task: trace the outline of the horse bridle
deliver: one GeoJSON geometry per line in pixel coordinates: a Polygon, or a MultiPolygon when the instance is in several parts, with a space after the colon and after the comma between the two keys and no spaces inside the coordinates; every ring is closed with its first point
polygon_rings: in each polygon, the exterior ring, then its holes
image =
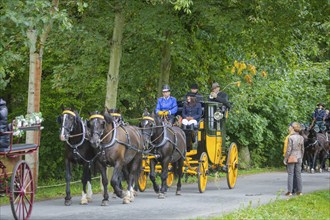
{"type": "Polygon", "coordinates": [[[76,115],[73,111],[68,110],[64,110],[62,113],[63,117],[61,128],[62,129],[67,130],[65,131],[69,131],[67,132],[70,133],[73,131],[74,125],[73,125],[75,123],[72,123],[72,125],[71,124],[70,128],[68,128],[65,126],[64,125],[66,120],[68,116],[69,115],[73,116],[75,119],[76,115]]]}
{"type": "MultiPolygon", "coordinates": [[[[62,129],[68,130],[69,134],[73,131],[74,127],[74,123],[73,122],[70,128],[66,128],[64,125],[65,120],[66,120],[68,115],[70,115],[74,117],[74,121],[76,121],[76,114],[72,111],[68,110],[64,110],[62,113],[63,117],[62,125],[62,129]]],[[[70,147],[75,149],[83,144],[83,143],[85,139],[85,126],[81,119],[80,118],[81,125],[82,123],[82,128],[83,130],[81,134],[73,135],[69,135],[69,137],[81,136],[82,135],[81,141],[77,144],[73,145],[68,141],[70,140],[66,140],[66,142],[70,147]]]]}
{"type": "MultiPolygon", "coordinates": [[[[105,122],[104,116],[100,114],[94,114],[90,116],[89,118],[90,122],[92,119],[100,119],[100,120],[105,122]]],[[[103,127],[100,132],[98,131],[94,131],[93,133],[97,134],[100,140],[101,140],[101,138],[103,134],[105,129],[103,127]]]]}
{"type": "Polygon", "coordinates": [[[154,132],[154,129],[156,125],[154,120],[153,118],[148,116],[143,116],[145,117],[141,118],[147,122],[143,125],[141,126],[143,126],[142,131],[142,135],[145,135],[151,138],[154,132]],[[149,123],[151,124],[150,128],[145,128],[145,125],[146,127],[149,123]],[[150,129],[151,131],[150,133],[145,131],[150,129]]]}

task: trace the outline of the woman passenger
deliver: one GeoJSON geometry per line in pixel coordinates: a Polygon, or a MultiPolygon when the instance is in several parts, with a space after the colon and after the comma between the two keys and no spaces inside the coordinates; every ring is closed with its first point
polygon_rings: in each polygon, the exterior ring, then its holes
{"type": "Polygon", "coordinates": [[[197,125],[202,115],[202,110],[201,103],[197,102],[196,103],[196,99],[195,94],[191,93],[188,93],[186,103],[185,103],[183,108],[182,115],[183,121],[182,119],[183,129],[185,129],[188,127],[186,126],[191,126],[191,129],[197,128],[197,125]]]}

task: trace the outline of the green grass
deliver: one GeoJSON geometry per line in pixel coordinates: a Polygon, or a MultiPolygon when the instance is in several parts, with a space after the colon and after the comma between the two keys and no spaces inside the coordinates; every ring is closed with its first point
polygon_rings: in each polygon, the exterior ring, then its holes
{"type": "Polygon", "coordinates": [[[213,218],[211,220],[229,220],[266,219],[264,220],[273,219],[298,220],[302,219],[307,220],[311,219],[324,220],[330,220],[330,190],[323,190],[301,196],[295,196],[289,199],[285,200],[277,199],[273,202],[269,204],[260,206],[254,209],[251,204],[247,207],[238,210],[230,214],[213,218]]]}

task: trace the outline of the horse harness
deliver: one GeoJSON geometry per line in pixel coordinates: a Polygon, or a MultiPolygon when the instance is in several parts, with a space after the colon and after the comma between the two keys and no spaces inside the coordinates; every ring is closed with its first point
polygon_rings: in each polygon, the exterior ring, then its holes
{"type": "MultiPolygon", "coordinates": [[[[163,127],[164,128],[162,134],[161,132],[160,137],[163,133],[164,137],[161,142],[161,143],[158,144],[148,143],[153,147],[146,152],[144,153],[150,154],[150,151],[154,150],[155,152],[156,153],[150,155],[154,155],[157,160],[160,156],[161,155],[157,154],[157,149],[163,146],[168,142],[171,144],[172,144],[173,148],[171,157],[173,157],[175,150],[180,154],[182,158],[185,158],[184,153],[184,152],[179,151],[178,147],[177,146],[177,134],[172,128],[172,127],[165,123],[159,127],[163,127]],[[168,138],[168,132],[171,132],[174,136],[174,141],[168,138]]],[[[148,117],[143,117],[143,119],[151,120],[154,121],[154,119],[150,117],[146,116],[148,117]]],[[[155,124],[153,124],[154,126],[155,129],[155,124]]],[[[158,139],[159,137],[155,138],[158,139]]]]}
{"type": "MultiPolygon", "coordinates": [[[[80,134],[72,135],[68,136],[71,137],[82,136],[81,141],[77,144],[72,144],[68,141],[70,140],[66,140],[67,145],[71,148],[73,154],[73,158],[76,162],[78,159],[78,157],[84,161],[84,162],[88,163],[88,167],[91,168],[91,166],[96,158],[97,158],[99,154],[97,154],[90,160],[88,160],[82,156],[79,152],[78,148],[83,144],[85,140],[89,140],[86,137],[86,126],[85,124],[80,117],[78,117],[80,124],[81,122],[82,128],[82,133],[80,134]]],[[[72,111],[68,110],[64,110],[62,114],[69,114],[75,117],[76,117],[76,114],[72,111]]],[[[69,131],[72,132],[73,128],[69,131]]]]}
{"type": "MultiPolygon", "coordinates": [[[[143,151],[137,148],[138,147],[133,145],[132,146],[130,137],[124,123],[122,122],[118,122],[112,121],[112,125],[113,129],[110,130],[101,140],[101,141],[107,136],[112,133],[113,133],[112,138],[110,142],[105,144],[101,144],[100,150],[99,150],[98,154],[101,154],[102,161],[106,163],[105,150],[105,149],[110,148],[116,144],[117,143],[125,146],[127,150],[131,150],[130,149],[137,151],[138,153],[143,152],[143,151]],[[126,138],[127,142],[124,142],[120,140],[119,141],[117,137],[118,129],[117,131],[118,128],[122,129],[125,133],[126,138]]],[[[140,138],[141,136],[141,135],[138,131],[137,133],[140,138]]]]}

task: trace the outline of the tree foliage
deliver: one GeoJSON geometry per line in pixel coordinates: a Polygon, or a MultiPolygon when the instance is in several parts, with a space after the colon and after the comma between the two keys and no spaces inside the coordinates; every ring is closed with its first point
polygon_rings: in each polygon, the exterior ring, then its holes
{"type": "MultiPolygon", "coordinates": [[[[330,106],[329,59],[329,3],[325,0],[303,0],[285,1],[260,0],[246,1],[227,0],[163,1],[158,0],[138,1],[125,1],[125,27],[122,45],[123,51],[120,69],[117,105],[127,121],[139,118],[146,107],[151,110],[155,107],[161,58],[161,46],[164,41],[168,41],[171,48],[170,84],[173,96],[180,100],[189,89],[190,84],[197,82],[201,93],[207,96],[212,82],[218,81],[225,90],[234,104],[228,120],[228,141],[236,141],[240,148],[248,147],[251,153],[252,162],[254,166],[280,165],[283,139],[287,132],[287,126],[291,121],[308,122],[317,102],[325,102],[326,106],[330,106]],[[231,83],[241,81],[240,88],[231,83]],[[170,31],[166,40],[164,33],[170,31]]],[[[110,45],[114,24],[113,1],[102,0],[98,1],[84,0],[86,1],[60,1],[60,7],[68,18],[57,21],[61,25],[68,21],[72,25],[70,30],[53,29],[49,36],[44,53],[41,95],[41,110],[45,119],[40,152],[40,171],[44,177],[53,178],[63,177],[63,146],[58,139],[58,126],[55,119],[61,112],[60,105],[75,106],[85,119],[92,110],[102,110],[104,106],[106,83],[106,76],[109,67],[110,45]],[[48,166],[53,171],[48,173],[48,166]]],[[[26,14],[23,5],[14,10],[9,2],[1,8],[0,43],[0,82],[1,96],[9,102],[10,118],[25,113],[28,74],[28,67],[26,37],[19,27],[32,21],[42,21],[48,17],[36,16],[33,10],[43,10],[43,5],[48,1],[32,1],[42,4],[26,14]]]]}

